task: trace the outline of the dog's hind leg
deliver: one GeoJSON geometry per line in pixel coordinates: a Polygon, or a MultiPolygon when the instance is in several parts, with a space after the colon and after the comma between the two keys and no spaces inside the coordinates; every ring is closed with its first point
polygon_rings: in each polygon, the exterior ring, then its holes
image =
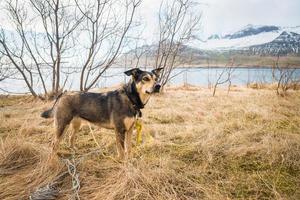
{"type": "Polygon", "coordinates": [[[69,144],[70,148],[75,149],[75,145],[74,144],[76,137],[76,132],[78,132],[78,129],[79,131],[81,125],[81,121],[80,118],[75,117],[71,122],[71,126],[72,128],[69,139],[69,144]]]}
{"type": "Polygon", "coordinates": [[[54,140],[52,144],[52,152],[55,153],[57,151],[59,144],[66,129],[66,128],[70,123],[73,117],[71,114],[63,113],[61,113],[57,112],[55,118],[55,136],[54,140]]]}

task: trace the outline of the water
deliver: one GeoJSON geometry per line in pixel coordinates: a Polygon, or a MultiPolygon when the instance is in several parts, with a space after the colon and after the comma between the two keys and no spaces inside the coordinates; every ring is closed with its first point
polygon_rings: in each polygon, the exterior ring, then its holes
{"type": "MultiPolygon", "coordinates": [[[[189,68],[185,70],[183,69],[175,69],[174,74],[178,73],[179,75],[175,77],[171,82],[173,84],[183,84],[185,83],[193,85],[202,86],[207,86],[210,82],[211,84],[215,83],[224,69],[225,68],[189,68]]],[[[249,83],[257,82],[258,83],[271,83],[275,81],[272,74],[272,68],[258,68],[254,67],[252,68],[240,67],[233,69],[231,78],[232,84],[240,86],[246,85],[249,83]]],[[[299,80],[300,76],[300,69],[296,69],[293,75],[294,78],[298,77],[299,80]]],[[[220,80],[221,81],[227,79],[226,72],[225,72],[220,80]]],[[[275,70],[275,76],[279,77],[279,72],[275,70]]],[[[289,69],[292,70],[294,69],[289,69]]]]}
{"type": "MultiPolygon", "coordinates": [[[[225,68],[176,68],[172,73],[170,77],[174,77],[170,81],[169,85],[178,85],[189,84],[199,86],[206,86],[215,83],[217,79],[224,69],[225,68]]],[[[232,74],[232,84],[240,86],[245,85],[252,82],[265,83],[269,83],[274,82],[271,68],[244,68],[235,68],[232,74]]],[[[96,87],[108,87],[120,84],[126,82],[129,78],[123,72],[125,71],[124,68],[112,68],[107,70],[103,77],[99,79],[96,87]]],[[[6,79],[0,83],[1,93],[7,93],[6,91],[17,93],[24,93],[29,92],[23,80],[15,79],[6,79]]],[[[79,90],[79,81],[80,73],[76,73],[69,75],[68,80],[66,84],[65,89],[70,90],[79,90]]],[[[42,89],[40,81],[36,77],[35,82],[35,89],[38,93],[42,93],[42,89]]],[[[293,73],[294,78],[300,79],[300,69],[295,69],[297,70],[293,73]]],[[[46,80],[46,84],[50,89],[51,82],[51,78],[49,75],[46,80]]],[[[225,79],[226,74],[224,74],[224,78],[221,81],[225,79]]],[[[279,71],[275,74],[278,75],[279,71]]]]}

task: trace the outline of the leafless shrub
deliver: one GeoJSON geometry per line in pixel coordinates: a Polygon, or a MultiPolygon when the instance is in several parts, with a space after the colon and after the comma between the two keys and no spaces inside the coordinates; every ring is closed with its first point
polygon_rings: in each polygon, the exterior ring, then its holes
{"type": "Polygon", "coordinates": [[[296,70],[296,68],[289,68],[289,65],[288,65],[284,67],[279,64],[279,60],[280,58],[279,55],[274,63],[272,70],[272,74],[273,78],[277,83],[276,90],[276,94],[279,95],[285,96],[286,95],[288,90],[290,89],[297,88],[296,86],[299,85],[300,80],[299,76],[298,79],[295,74],[296,70]]]}
{"type": "Polygon", "coordinates": [[[227,65],[222,69],[221,74],[220,72],[217,76],[217,79],[215,83],[214,82],[213,92],[212,96],[215,96],[216,90],[218,86],[223,84],[228,83],[227,95],[230,91],[230,90],[232,82],[232,77],[235,70],[234,66],[233,68],[234,63],[233,59],[229,64],[225,64],[227,65]]]}

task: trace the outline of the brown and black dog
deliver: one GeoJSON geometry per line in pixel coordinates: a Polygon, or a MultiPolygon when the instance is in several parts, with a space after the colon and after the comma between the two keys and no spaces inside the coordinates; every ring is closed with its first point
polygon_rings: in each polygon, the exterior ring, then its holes
{"type": "Polygon", "coordinates": [[[143,71],[138,68],[134,68],[125,72],[125,74],[132,77],[130,81],[121,88],[117,90],[104,93],[100,93],[80,92],[68,94],[64,94],[56,103],[52,108],[42,113],[41,116],[45,118],[54,117],[55,129],[55,139],[53,142],[53,152],[56,152],[60,141],[67,126],[71,123],[72,130],[70,140],[70,146],[74,149],[74,142],[75,134],[80,127],[82,119],[104,128],[115,130],[117,147],[119,158],[121,159],[130,155],[131,147],[131,136],[137,117],[141,117],[141,111],[144,107],[153,93],[159,92],[160,86],[157,81],[162,68],[152,70],[151,72],[143,71]]]}

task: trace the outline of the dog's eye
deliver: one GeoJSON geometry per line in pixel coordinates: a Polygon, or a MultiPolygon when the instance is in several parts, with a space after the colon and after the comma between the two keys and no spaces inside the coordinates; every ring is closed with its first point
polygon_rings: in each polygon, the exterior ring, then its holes
{"type": "Polygon", "coordinates": [[[143,81],[149,81],[151,80],[147,77],[145,77],[144,76],[143,81]]]}

